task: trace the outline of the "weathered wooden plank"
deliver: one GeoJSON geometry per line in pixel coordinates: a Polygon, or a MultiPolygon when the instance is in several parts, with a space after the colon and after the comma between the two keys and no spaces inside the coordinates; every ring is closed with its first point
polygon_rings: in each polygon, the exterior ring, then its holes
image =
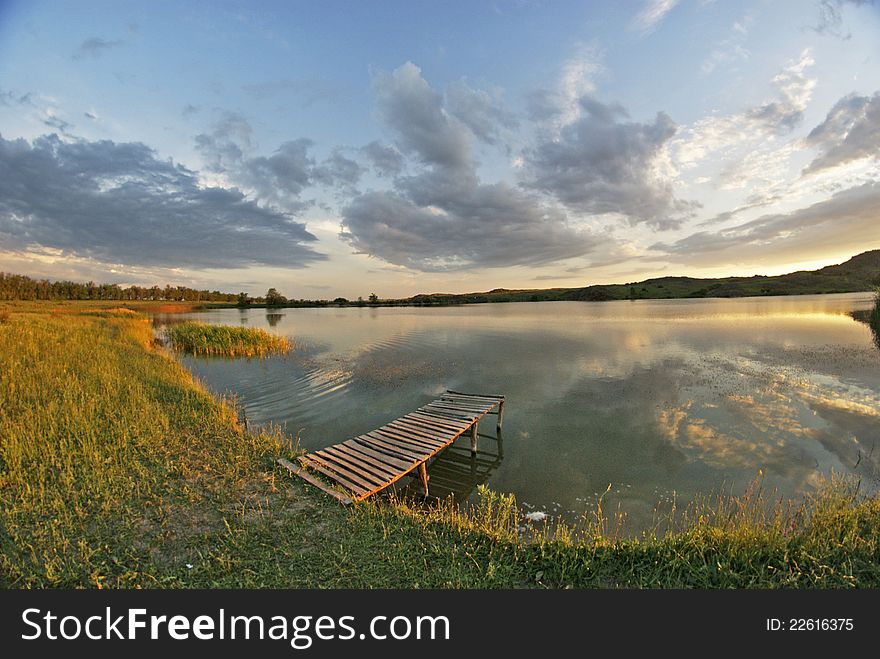
{"type": "Polygon", "coordinates": [[[368,494],[369,490],[348,480],[348,479],[332,470],[313,460],[309,460],[304,456],[299,459],[306,466],[312,468],[326,475],[341,485],[349,490],[359,499],[368,494]]]}
{"type": "Polygon", "coordinates": [[[447,401],[439,400],[430,402],[425,406],[440,407],[454,411],[469,412],[475,412],[483,414],[492,406],[472,405],[461,404],[451,401],[447,401]]]}
{"type": "Polygon", "coordinates": [[[414,421],[399,419],[386,425],[389,427],[399,428],[413,433],[430,440],[437,440],[448,441],[453,433],[449,430],[442,431],[437,429],[430,428],[414,421]]]}
{"type": "Polygon", "coordinates": [[[371,432],[358,438],[361,441],[368,442],[375,446],[376,450],[380,450],[392,453],[407,461],[417,462],[424,458],[424,453],[407,447],[402,446],[395,442],[392,442],[387,438],[375,435],[371,432]]]}
{"type": "Polygon", "coordinates": [[[480,416],[486,413],[488,410],[480,408],[469,409],[456,406],[432,403],[424,407],[430,409],[437,410],[441,410],[448,413],[469,417],[480,416]]]}
{"type": "Polygon", "coordinates": [[[387,425],[387,427],[402,430],[416,435],[424,439],[446,441],[454,434],[450,431],[444,431],[428,428],[424,426],[417,425],[411,422],[404,422],[396,421],[387,425]]]}
{"type": "Polygon", "coordinates": [[[335,490],[319,479],[313,476],[303,467],[298,467],[286,459],[282,458],[277,461],[293,474],[301,478],[307,482],[340,501],[344,505],[349,505],[354,502],[351,498],[336,490],[335,490]]]}
{"type": "Polygon", "coordinates": [[[417,451],[420,451],[422,455],[429,453],[435,448],[435,445],[431,445],[426,443],[405,437],[398,433],[388,430],[383,427],[373,432],[380,436],[383,436],[404,446],[408,446],[417,451]]]}
{"type": "Polygon", "coordinates": [[[496,405],[500,399],[473,397],[456,394],[445,393],[441,395],[441,399],[445,399],[466,402],[476,402],[496,405]]]}
{"type": "Polygon", "coordinates": [[[453,421],[465,421],[468,425],[472,421],[474,417],[463,413],[458,414],[442,409],[433,408],[429,406],[420,409],[422,413],[453,421]]]}
{"type": "Polygon", "coordinates": [[[487,407],[491,408],[498,404],[499,401],[494,401],[487,399],[468,399],[456,396],[443,395],[439,400],[444,402],[467,407],[481,407],[479,408],[487,407]]]}
{"type": "Polygon", "coordinates": [[[317,452],[306,455],[309,462],[315,463],[316,462],[333,471],[364,489],[364,491],[368,492],[377,486],[382,486],[386,480],[375,477],[371,477],[361,474],[362,470],[354,470],[317,452]]]}
{"type": "Polygon", "coordinates": [[[446,390],[446,393],[453,394],[461,396],[477,398],[484,398],[500,400],[505,400],[505,395],[486,394],[470,393],[460,392],[452,390],[446,390]]]}
{"type": "Polygon", "coordinates": [[[346,453],[352,457],[367,462],[377,469],[383,469],[388,472],[395,474],[402,469],[406,469],[409,465],[401,460],[397,460],[388,455],[372,455],[361,446],[353,443],[350,440],[341,444],[335,444],[329,448],[346,453]]]}
{"type": "Polygon", "coordinates": [[[425,451],[415,449],[415,448],[397,441],[392,438],[377,434],[375,430],[365,435],[372,440],[383,443],[387,448],[392,449],[411,459],[418,461],[424,459],[425,451]]]}
{"type": "Polygon", "coordinates": [[[395,470],[386,471],[385,468],[376,467],[357,457],[353,458],[337,448],[329,447],[320,451],[314,453],[323,459],[329,460],[362,475],[368,480],[372,481],[376,484],[383,484],[396,474],[395,470]]]}
{"type": "Polygon", "coordinates": [[[344,446],[348,449],[375,460],[380,463],[388,465],[389,468],[398,471],[411,468],[415,464],[410,462],[399,459],[386,453],[381,453],[369,448],[353,439],[336,446],[344,446]]]}
{"type": "Polygon", "coordinates": [[[424,407],[439,407],[459,412],[474,412],[484,414],[488,407],[477,406],[459,405],[458,403],[447,401],[439,400],[437,401],[433,401],[425,405],[424,407]]]}
{"type": "Polygon", "coordinates": [[[435,446],[437,442],[443,443],[447,440],[439,440],[436,438],[421,437],[415,433],[403,428],[387,425],[378,429],[379,431],[408,440],[427,447],[431,447],[435,446]]]}
{"type": "Polygon", "coordinates": [[[447,410],[455,413],[473,415],[482,415],[488,412],[489,407],[468,407],[440,401],[442,402],[433,402],[426,406],[427,407],[447,410]]]}
{"type": "Polygon", "coordinates": [[[425,406],[417,410],[419,414],[436,418],[447,422],[456,426],[460,425],[463,421],[467,421],[469,417],[463,415],[453,414],[445,410],[437,409],[429,406],[425,406]]]}
{"type": "Polygon", "coordinates": [[[337,455],[348,462],[360,465],[379,476],[385,481],[395,476],[402,470],[387,464],[363,454],[341,444],[326,448],[325,450],[333,455],[337,455]]]}
{"type": "Polygon", "coordinates": [[[457,422],[436,417],[429,414],[425,414],[419,411],[415,411],[400,418],[405,419],[409,419],[414,421],[418,421],[424,424],[441,429],[456,432],[464,425],[460,422],[457,422]]]}

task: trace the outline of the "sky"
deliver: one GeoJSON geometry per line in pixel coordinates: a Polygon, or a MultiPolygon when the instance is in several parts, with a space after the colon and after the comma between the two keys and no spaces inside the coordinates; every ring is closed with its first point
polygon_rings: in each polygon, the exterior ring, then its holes
{"type": "Polygon", "coordinates": [[[0,270],[39,277],[140,285],[173,284],[260,295],[273,286],[290,298],[324,299],[519,288],[574,287],[673,275],[705,277],[780,273],[829,265],[880,245],[880,4],[865,0],[635,0],[620,3],[511,0],[419,1],[164,2],[0,0],[0,270]]]}

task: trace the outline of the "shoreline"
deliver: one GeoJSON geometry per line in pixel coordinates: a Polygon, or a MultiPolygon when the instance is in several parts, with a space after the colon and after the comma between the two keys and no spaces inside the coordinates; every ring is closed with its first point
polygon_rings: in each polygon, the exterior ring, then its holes
{"type": "Polygon", "coordinates": [[[252,435],[240,426],[233,402],[212,396],[177,360],[153,344],[149,321],[142,316],[104,312],[51,314],[29,305],[0,324],[0,373],[0,393],[7,402],[0,412],[0,508],[4,525],[0,537],[0,585],[4,587],[171,587],[538,588],[655,587],[666,588],[879,587],[880,568],[874,560],[880,547],[880,498],[862,499],[843,481],[781,517],[757,513],[767,502],[751,496],[723,498],[673,525],[676,531],[627,541],[615,537],[614,520],[598,515],[579,529],[562,526],[537,532],[528,542],[519,535],[520,516],[514,497],[483,489],[479,503],[467,513],[442,505],[383,498],[345,509],[304,483],[295,482],[273,463],[296,452],[290,438],[271,428],[252,435]]]}

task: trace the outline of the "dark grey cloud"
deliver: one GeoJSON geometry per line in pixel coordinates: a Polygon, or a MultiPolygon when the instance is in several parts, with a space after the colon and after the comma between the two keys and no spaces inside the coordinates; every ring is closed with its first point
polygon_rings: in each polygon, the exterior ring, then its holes
{"type": "Polygon", "coordinates": [[[857,6],[870,5],[874,5],[874,0],[821,0],[818,4],[818,19],[817,23],[813,28],[816,32],[836,37],[843,40],[849,40],[851,37],[851,33],[843,28],[843,10],[846,5],[857,6]]]}
{"type": "Polygon", "coordinates": [[[69,129],[73,127],[73,124],[53,115],[48,115],[41,120],[43,124],[52,129],[57,131],[66,136],[70,136],[70,132],[69,129]]]}
{"type": "Polygon", "coordinates": [[[133,266],[221,268],[267,265],[298,268],[324,258],[308,245],[317,239],[288,215],[249,201],[240,190],[200,186],[196,173],[159,157],[143,143],[64,141],[52,134],[32,141],[0,139],[0,238],[5,246],[21,250],[34,246],[63,250],[66,254],[133,266]]]}
{"type": "Polygon", "coordinates": [[[328,157],[319,163],[311,153],[315,142],[304,137],[282,143],[270,156],[249,156],[254,149],[252,141],[253,129],[245,117],[237,113],[225,112],[209,132],[195,136],[196,149],[202,156],[207,170],[224,175],[235,184],[244,188],[261,203],[267,203],[293,213],[298,213],[314,204],[314,200],[301,198],[303,193],[309,186],[322,186],[335,187],[350,195],[357,193],[355,188],[365,168],[356,161],[345,156],[341,147],[334,148],[328,157]]]}
{"type": "Polygon", "coordinates": [[[235,179],[255,191],[257,198],[287,208],[300,208],[303,203],[299,197],[304,189],[311,184],[315,161],[308,153],[313,144],[312,140],[304,137],[281,144],[272,155],[243,159],[235,172],[235,179]]]}
{"type": "Polygon", "coordinates": [[[312,170],[311,177],[313,182],[327,186],[337,187],[345,191],[353,193],[365,170],[363,166],[354,160],[345,156],[342,149],[338,147],[332,150],[331,154],[312,170]]]}
{"type": "Polygon", "coordinates": [[[356,250],[382,259],[390,263],[430,272],[458,270],[479,267],[498,267],[514,265],[536,265],[587,254],[603,241],[591,234],[569,227],[563,212],[542,206],[524,193],[503,183],[458,188],[454,197],[444,199],[444,207],[419,205],[398,192],[370,192],[356,197],[344,211],[344,230],[342,235],[356,250]]]}
{"type": "MultiPolygon", "coordinates": [[[[374,75],[374,83],[380,114],[394,132],[401,152],[410,156],[421,169],[416,175],[395,177],[392,191],[372,191],[355,197],[343,211],[342,236],[357,250],[396,265],[423,271],[447,271],[474,268],[547,263],[590,253],[599,243],[609,241],[570,225],[564,212],[555,205],[541,202],[536,196],[506,184],[483,185],[478,178],[471,150],[472,136],[482,131],[483,140],[497,134],[495,129],[476,120],[490,121],[489,106],[479,94],[472,105],[459,99],[457,113],[470,116],[467,122],[454,116],[441,95],[429,86],[416,66],[408,62],[393,72],[374,75]]],[[[401,171],[400,162],[384,147],[375,143],[363,148],[375,162],[387,156],[387,171],[401,171]]],[[[459,90],[464,96],[472,93],[459,90]]]]}
{"type": "Polygon", "coordinates": [[[75,60],[80,60],[87,57],[96,58],[100,57],[107,51],[120,47],[124,42],[120,40],[108,40],[98,37],[92,37],[83,41],[71,56],[75,60]]]}
{"type": "Polygon", "coordinates": [[[192,116],[196,114],[200,111],[201,107],[191,104],[186,104],[181,112],[181,116],[187,118],[192,116]]]}
{"type": "Polygon", "coordinates": [[[398,145],[405,154],[415,155],[423,164],[451,168],[468,168],[471,164],[471,134],[467,127],[453,118],[444,108],[442,95],[430,87],[415,64],[408,62],[391,73],[381,72],[374,75],[373,88],[376,95],[379,113],[385,122],[394,129],[398,136],[398,145]]]}
{"type": "Polygon", "coordinates": [[[650,248],[663,253],[672,261],[697,265],[717,265],[741,263],[777,263],[785,259],[800,261],[823,257],[832,252],[856,253],[880,246],[880,224],[877,213],[880,203],[880,182],[870,182],[838,192],[828,199],[786,214],[765,215],[740,225],[715,232],[701,231],[673,243],[657,243],[650,248]]]}
{"type": "Polygon", "coordinates": [[[450,114],[466,125],[477,138],[489,144],[495,144],[499,139],[499,133],[501,129],[512,129],[517,127],[518,123],[516,117],[504,108],[498,95],[491,95],[485,91],[472,88],[463,81],[459,81],[450,85],[446,91],[446,108],[450,114]]]}
{"type": "Polygon", "coordinates": [[[9,90],[0,90],[0,104],[8,107],[14,104],[35,107],[35,104],[33,100],[33,94],[29,92],[24,94],[20,94],[9,90]]]}
{"type": "Polygon", "coordinates": [[[384,145],[376,141],[374,141],[360,148],[361,152],[368,160],[372,165],[378,175],[383,176],[393,176],[400,173],[403,167],[404,162],[403,157],[398,150],[392,147],[384,145]]]}
{"type": "Polygon", "coordinates": [[[805,170],[805,173],[811,173],[867,157],[877,159],[880,155],[880,91],[871,96],[849,95],[839,100],[829,112],[824,121],[812,130],[806,140],[809,145],[819,149],[820,153],[805,170]]]}
{"type": "Polygon", "coordinates": [[[630,122],[624,108],[617,104],[607,105],[585,95],[580,102],[583,113],[578,119],[562,128],[558,139],[547,138],[526,152],[525,186],[551,195],[575,211],[592,214],[620,213],[633,224],[642,222],[661,228],[677,226],[692,210],[692,204],[675,198],[670,183],[659,180],[652,168],[654,160],[676,131],[676,124],[664,113],[658,113],[652,123],[630,122]]]}
{"type": "Polygon", "coordinates": [[[250,149],[253,130],[250,124],[244,116],[239,113],[229,112],[224,112],[215,123],[211,132],[198,134],[195,138],[195,145],[197,150],[203,158],[207,169],[215,173],[223,173],[229,170],[237,169],[244,158],[245,150],[250,149]]]}

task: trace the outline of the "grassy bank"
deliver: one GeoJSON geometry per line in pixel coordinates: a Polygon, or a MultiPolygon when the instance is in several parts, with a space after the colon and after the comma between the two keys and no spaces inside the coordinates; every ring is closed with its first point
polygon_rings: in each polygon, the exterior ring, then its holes
{"type": "Polygon", "coordinates": [[[174,349],[200,356],[247,357],[265,357],[271,354],[287,354],[292,348],[290,341],[285,337],[274,335],[262,329],[209,324],[196,322],[187,322],[170,326],[167,331],[171,343],[174,349]]]}
{"type": "Polygon", "coordinates": [[[275,467],[275,458],[295,453],[290,441],[278,432],[245,433],[231,404],[213,398],[179,365],[154,344],[148,321],[134,314],[43,313],[34,308],[12,310],[0,334],[0,587],[19,587],[827,587],[880,586],[880,500],[862,500],[847,484],[833,484],[799,508],[765,506],[758,493],[710,502],[673,521],[672,530],[638,540],[616,540],[609,522],[599,515],[579,532],[565,529],[524,542],[517,533],[518,518],[514,499],[484,490],[480,505],[466,516],[443,504],[428,509],[401,501],[380,501],[346,509],[275,467]]]}

